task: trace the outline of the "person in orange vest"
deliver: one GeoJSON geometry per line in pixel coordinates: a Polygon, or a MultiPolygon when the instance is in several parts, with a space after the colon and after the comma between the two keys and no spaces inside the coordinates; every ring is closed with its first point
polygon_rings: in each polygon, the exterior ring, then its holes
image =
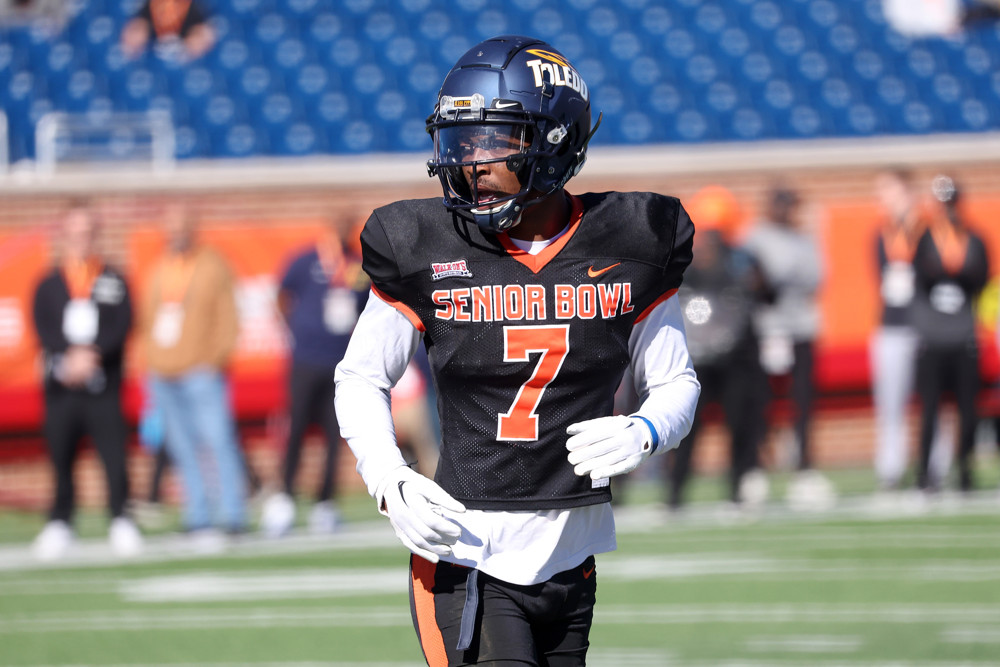
{"type": "Polygon", "coordinates": [[[890,491],[900,488],[907,466],[909,441],[906,424],[906,408],[913,390],[917,337],[913,327],[913,303],[915,292],[913,257],[926,224],[921,215],[911,173],[904,168],[882,170],[875,178],[875,195],[882,214],[882,221],[875,244],[879,275],[879,290],[881,305],[878,327],[871,341],[870,358],[877,435],[874,461],[875,473],[881,490],[890,491]]]}
{"type": "Polygon", "coordinates": [[[132,309],[128,286],[121,273],[101,259],[96,251],[99,220],[88,202],[74,201],[63,216],[61,231],[62,251],[60,260],[40,282],[34,295],[33,309],[34,323],[44,356],[44,433],[55,478],[55,492],[48,522],[32,545],[37,558],[53,561],[65,555],[72,545],[74,501],[73,469],[83,435],[89,435],[104,465],[111,522],[109,536],[112,549],[119,556],[134,556],[142,550],[142,536],[126,513],[128,482],[126,466],[126,426],[121,407],[122,366],[126,338],[132,323],[132,309]]]}

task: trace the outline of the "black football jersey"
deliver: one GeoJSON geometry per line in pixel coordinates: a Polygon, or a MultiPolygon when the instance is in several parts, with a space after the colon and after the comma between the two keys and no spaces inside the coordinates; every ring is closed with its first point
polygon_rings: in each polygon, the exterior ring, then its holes
{"type": "Polygon", "coordinates": [[[406,315],[423,333],[436,387],[443,441],[435,481],[470,509],[539,510],[584,506],[610,500],[608,481],[576,476],[567,460],[566,427],[575,422],[612,415],[614,394],[629,363],[628,342],[634,323],[677,290],[692,253],[693,226],[678,199],[651,193],[600,193],[571,197],[572,212],[569,230],[536,256],[519,250],[506,234],[490,235],[446,210],[439,198],[398,202],[375,210],[362,232],[363,264],[378,295],[406,315]]]}

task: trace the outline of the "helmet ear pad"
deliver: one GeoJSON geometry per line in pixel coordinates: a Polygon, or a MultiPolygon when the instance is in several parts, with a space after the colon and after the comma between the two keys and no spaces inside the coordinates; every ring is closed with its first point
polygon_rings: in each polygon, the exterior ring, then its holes
{"type": "MultiPolygon", "coordinates": [[[[509,170],[517,176],[518,180],[522,187],[528,184],[531,172],[531,166],[534,161],[528,158],[526,154],[522,153],[518,153],[508,157],[506,161],[506,165],[509,170]]],[[[533,127],[528,127],[525,132],[524,143],[529,146],[533,145],[535,135],[537,135],[533,127]]]]}
{"type": "Polygon", "coordinates": [[[515,173],[522,186],[526,184],[530,171],[529,161],[522,155],[513,155],[507,158],[506,163],[507,168],[513,173],[515,173]]]}

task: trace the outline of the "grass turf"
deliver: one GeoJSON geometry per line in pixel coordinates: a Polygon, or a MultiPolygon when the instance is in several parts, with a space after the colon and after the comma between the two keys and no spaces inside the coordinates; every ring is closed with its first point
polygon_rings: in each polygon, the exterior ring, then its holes
{"type": "MultiPolygon", "coordinates": [[[[912,498],[888,511],[874,511],[866,492],[870,472],[835,474],[846,496],[834,511],[820,514],[791,513],[776,503],[757,516],[738,515],[718,500],[719,480],[701,480],[687,514],[667,517],[655,504],[661,490],[645,481],[628,487],[620,513],[619,551],[598,557],[599,594],[589,665],[996,665],[1000,659],[1000,495],[987,490],[968,501],[945,496],[925,505],[912,498]]],[[[398,667],[423,664],[409,619],[406,589],[406,554],[364,497],[343,499],[346,531],[326,539],[309,538],[300,532],[278,543],[249,535],[221,555],[201,556],[176,548],[183,539],[166,533],[150,536],[146,559],[119,563],[102,554],[104,520],[97,512],[80,516],[81,543],[95,555],[44,568],[28,559],[26,543],[42,523],[40,517],[0,512],[0,665],[287,665],[292,667],[359,665],[398,667]]],[[[773,486],[779,498],[782,478],[773,486]]]]}

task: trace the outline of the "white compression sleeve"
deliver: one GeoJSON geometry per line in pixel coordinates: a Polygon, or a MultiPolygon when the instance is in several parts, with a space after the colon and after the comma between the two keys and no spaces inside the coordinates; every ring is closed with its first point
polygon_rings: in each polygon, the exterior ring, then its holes
{"type": "Polygon", "coordinates": [[[700,392],[700,387],[688,351],[678,296],[674,294],[658,306],[634,327],[629,340],[630,370],[633,376],[635,389],[640,401],[640,406],[635,414],[646,419],[656,431],[658,438],[657,453],[676,447],[691,428],[700,392]]]}
{"type": "Polygon", "coordinates": [[[358,461],[357,469],[372,496],[376,498],[379,483],[388,472],[406,464],[397,446],[391,411],[390,390],[403,374],[421,339],[421,334],[403,314],[382,300],[373,292],[369,297],[366,307],[359,318],[343,360],[338,364],[335,374],[335,405],[341,433],[358,461]]]}

